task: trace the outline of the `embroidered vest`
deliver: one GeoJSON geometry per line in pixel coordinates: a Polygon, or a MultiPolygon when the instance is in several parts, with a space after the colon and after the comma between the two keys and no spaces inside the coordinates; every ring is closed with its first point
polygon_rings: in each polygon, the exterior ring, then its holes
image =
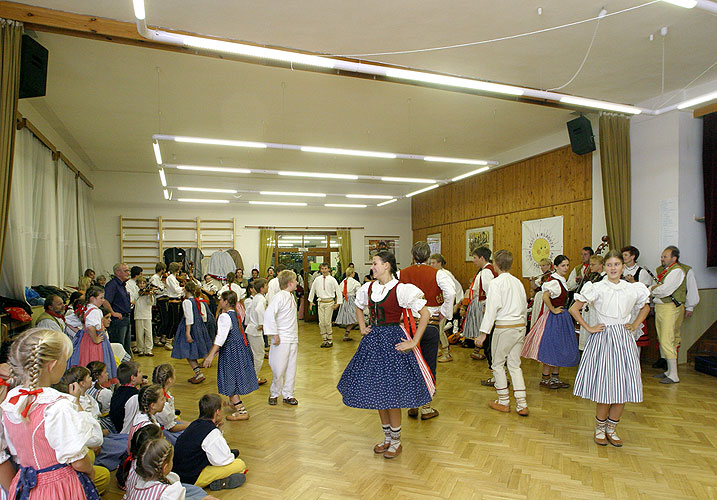
{"type": "MultiPolygon", "coordinates": [[[[683,280],[677,289],[672,293],[672,297],[676,300],[681,304],[685,303],[687,294],[687,290],[686,286],[687,280],[686,281],[687,274],[691,268],[691,267],[683,264],[678,261],[672,268],[668,269],[664,276],[660,279],[660,283],[664,283],[665,280],[670,273],[677,269],[682,269],[684,274],[683,280]]],[[[665,270],[664,266],[659,266],[656,270],[659,277],[665,270]]]]}
{"type": "Polygon", "coordinates": [[[403,311],[398,302],[397,293],[398,284],[392,288],[384,298],[380,301],[374,302],[372,298],[372,287],[375,282],[371,282],[368,289],[369,303],[368,303],[371,325],[383,325],[400,324],[403,311]]]}
{"type": "Polygon", "coordinates": [[[555,298],[551,298],[551,302],[554,307],[558,307],[565,306],[567,302],[568,294],[567,289],[563,286],[562,281],[551,276],[545,281],[557,281],[560,286],[561,292],[559,296],[555,298]]]}
{"type": "Polygon", "coordinates": [[[424,264],[420,265],[413,265],[401,270],[400,277],[400,282],[414,285],[422,290],[427,301],[427,306],[432,307],[437,307],[444,303],[442,292],[438,285],[436,280],[437,270],[430,266],[424,264]]]}
{"type": "Polygon", "coordinates": [[[493,278],[497,277],[498,275],[491,264],[489,262],[478,274],[479,278],[479,301],[485,301],[487,297],[486,292],[483,287],[481,274],[484,269],[490,270],[493,275],[493,278]]]}

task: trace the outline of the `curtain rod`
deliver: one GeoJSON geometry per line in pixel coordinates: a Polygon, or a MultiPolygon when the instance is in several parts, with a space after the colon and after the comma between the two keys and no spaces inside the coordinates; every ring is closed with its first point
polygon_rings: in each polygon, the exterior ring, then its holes
{"type": "Polygon", "coordinates": [[[334,229],[332,230],[355,229],[366,229],[362,226],[271,226],[249,225],[245,225],[245,229],[294,229],[317,230],[327,230],[334,229]]]}
{"type": "Polygon", "coordinates": [[[28,119],[24,117],[19,112],[16,114],[17,120],[17,129],[18,131],[26,128],[39,140],[53,152],[53,161],[60,159],[90,188],[94,190],[94,185],[89,180],[66,156],[53,145],[51,141],[44,136],[28,119]]]}

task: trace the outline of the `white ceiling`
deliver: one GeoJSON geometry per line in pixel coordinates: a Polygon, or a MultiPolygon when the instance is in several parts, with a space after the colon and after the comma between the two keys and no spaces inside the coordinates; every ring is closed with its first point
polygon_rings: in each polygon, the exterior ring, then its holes
{"type": "MultiPolygon", "coordinates": [[[[568,111],[444,91],[275,68],[41,33],[38,40],[50,51],[47,97],[32,99],[30,103],[42,113],[97,173],[93,177],[101,183],[101,171],[156,172],[150,137],[157,133],[484,159],[560,131],[571,116],[568,111]]],[[[604,6],[611,13],[639,2],[583,0],[579,2],[529,1],[380,2],[372,0],[358,4],[317,2],[145,0],[148,23],[166,28],[334,54],[348,54],[411,49],[474,41],[535,30],[592,17],[604,6]]],[[[658,29],[668,26],[665,42],[665,92],[682,88],[715,61],[717,16],[659,2],[601,21],[592,51],[580,75],[563,92],[619,102],[637,103],[661,93],[663,41],[658,29]]],[[[593,22],[534,36],[466,48],[402,55],[366,57],[386,62],[538,88],[550,88],[567,82],[581,62],[596,26],[593,22]]],[[[404,160],[341,157],[287,151],[257,150],[161,142],[165,162],[244,167],[249,168],[448,178],[473,168],[404,160]]],[[[262,176],[182,175],[168,170],[169,185],[187,184],[240,189],[311,190],[315,182],[262,176]]],[[[55,0],[24,3],[133,22],[131,0],[92,1],[55,0]]],[[[370,182],[352,183],[337,181],[322,184],[321,191],[343,193],[369,190],[382,194],[404,194],[421,186],[370,182]]],[[[696,84],[717,78],[717,66],[703,76],[696,84]]],[[[157,175],[157,196],[162,196],[157,175]]]]}

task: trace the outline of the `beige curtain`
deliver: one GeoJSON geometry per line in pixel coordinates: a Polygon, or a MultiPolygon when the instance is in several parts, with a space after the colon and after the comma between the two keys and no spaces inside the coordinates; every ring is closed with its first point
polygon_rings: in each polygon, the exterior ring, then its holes
{"type": "Polygon", "coordinates": [[[599,135],[604,204],[608,235],[610,239],[610,249],[619,249],[630,244],[631,228],[631,183],[630,140],[630,122],[627,116],[610,113],[601,113],[599,119],[599,135]]]}
{"type": "Polygon", "coordinates": [[[15,120],[19,90],[21,39],[23,32],[23,24],[13,21],[0,19],[0,273],[2,267],[8,218],[13,167],[13,162],[15,135],[15,120]]]}
{"type": "Polygon", "coordinates": [[[276,234],[274,230],[270,229],[260,229],[260,241],[259,258],[260,272],[262,276],[266,276],[267,271],[271,264],[271,260],[276,247],[276,234]]]}
{"type": "Polygon", "coordinates": [[[344,230],[337,230],[337,239],[340,245],[339,250],[339,260],[341,265],[341,269],[344,274],[348,265],[348,264],[352,262],[351,241],[351,233],[349,229],[344,230]]]}

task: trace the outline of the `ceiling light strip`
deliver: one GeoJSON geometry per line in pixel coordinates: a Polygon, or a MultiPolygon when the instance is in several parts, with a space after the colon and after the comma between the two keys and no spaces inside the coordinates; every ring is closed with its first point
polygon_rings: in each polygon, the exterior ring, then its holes
{"type": "Polygon", "coordinates": [[[256,205],[267,205],[290,206],[307,206],[308,204],[304,202],[292,202],[270,201],[263,201],[253,200],[248,202],[249,204],[256,205]]]}
{"type": "Polygon", "coordinates": [[[457,176],[451,179],[452,182],[455,182],[489,170],[489,167],[482,167],[484,168],[477,169],[473,171],[457,176]]]}
{"type": "Polygon", "coordinates": [[[167,183],[165,173],[163,168],[160,168],[159,170],[159,174],[162,186],[166,188],[167,187],[167,183]]]}
{"type": "Polygon", "coordinates": [[[294,192],[288,192],[266,191],[260,191],[259,194],[266,196],[286,196],[309,197],[325,197],[328,196],[324,193],[316,193],[294,192]]]}
{"type": "Polygon", "coordinates": [[[418,194],[420,194],[436,188],[439,187],[439,184],[434,184],[434,185],[426,187],[422,189],[404,195],[408,198],[418,194]]]}
{"type": "Polygon", "coordinates": [[[238,191],[231,189],[207,188],[195,187],[186,187],[182,186],[175,189],[182,191],[202,192],[213,193],[221,193],[236,194],[238,191]]]}
{"type": "Polygon", "coordinates": [[[381,207],[395,202],[398,200],[395,198],[387,201],[386,201],[377,204],[377,207],[381,207]]]}
{"type": "Polygon", "coordinates": [[[388,195],[375,195],[353,194],[347,194],[344,196],[348,198],[369,199],[391,199],[395,197],[388,195]]]}
{"type": "Polygon", "coordinates": [[[156,139],[153,143],[153,148],[156,161],[157,165],[162,165],[163,161],[162,160],[161,152],[159,144],[157,140],[156,139]]]}
{"type": "Polygon", "coordinates": [[[180,202],[195,203],[215,203],[219,204],[224,203],[229,203],[229,200],[215,199],[206,199],[184,198],[179,198],[176,200],[180,202]]]}
{"type": "Polygon", "coordinates": [[[323,207],[340,208],[365,208],[368,206],[364,204],[334,204],[328,203],[323,205],[325,206],[323,207]]]}

